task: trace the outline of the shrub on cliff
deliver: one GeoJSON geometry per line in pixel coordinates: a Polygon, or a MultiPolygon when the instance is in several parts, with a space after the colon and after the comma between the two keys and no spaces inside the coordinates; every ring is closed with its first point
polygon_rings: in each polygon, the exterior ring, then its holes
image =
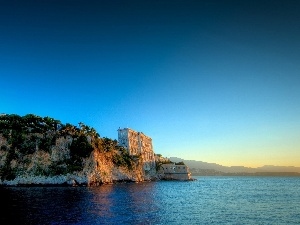
{"type": "Polygon", "coordinates": [[[70,156],[72,157],[77,156],[81,157],[85,157],[89,156],[93,149],[92,145],[88,142],[87,137],[83,135],[80,135],[78,138],[74,139],[73,140],[70,147],[70,156]]]}
{"type": "Polygon", "coordinates": [[[116,150],[117,150],[117,144],[118,144],[116,140],[113,140],[109,138],[105,137],[103,138],[101,138],[100,147],[100,151],[105,152],[112,152],[116,150]]]}
{"type": "Polygon", "coordinates": [[[125,149],[122,147],[116,146],[117,151],[118,150],[113,156],[113,162],[117,167],[122,166],[127,167],[130,171],[133,167],[133,165],[135,160],[133,156],[129,155],[129,154],[126,149],[125,149]]]}
{"type": "Polygon", "coordinates": [[[4,164],[1,168],[0,166],[0,176],[2,180],[6,179],[7,180],[13,180],[16,176],[16,170],[12,168],[11,167],[10,165],[11,161],[17,158],[17,156],[14,149],[8,149],[8,150],[4,164]]]}
{"type": "Polygon", "coordinates": [[[178,162],[176,162],[175,165],[184,165],[186,164],[182,161],[178,162]]]}
{"type": "Polygon", "coordinates": [[[0,174],[1,180],[11,180],[15,179],[16,175],[16,173],[14,169],[13,169],[9,166],[6,165],[0,168],[0,174]]]}
{"type": "Polygon", "coordinates": [[[109,138],[105,137],[100,139],[99,144],[97,150],[105,154],[109,154],[112,159],[113,164],[118,167],[124,166],[122,167],[126,167],[130,170],[132,169],[135,162],[140,157],[136,156],[133,156],[129,155],[128,151],[123,147],[118,145],[118,144],[117,140],[113,140],[109,138]]]}
{"type": "Polygon", "coordinates": [[[138,162],[139,156],[130,156],[125,148],[118,146],[118,142],[109,138],[101,138],[94,128],[92,128],[80,122],[78,127],[68,123],[64,125],[58,120],[48,117],[42,117],[32,114],[28,114],[24,116],[20,116],[15,114],[0,115],[0,133],[6,140],[1,146],[1,150],[6,152],[2,156],[2,165],[0,168],[0,178],[3,180],[9,180],[13,179],[17,176],[29,171],[34,175],[52,176],[57,175],[71,173],[75,171],[82,171],[84,166],[85,158],[89,157],[93,150],[101,152],[116,166],[126,167],[132,170],[134,163],[138,162]],[[37,162],[36,154],[42,151],[44,155],[37,162]],[[52,153],[60,150],[64,152],[58,153],[52,153]],[[58,156],[53,159],[53,154],[58,156]],[[44,156],[48,157],[46,160],[44,156]]]}

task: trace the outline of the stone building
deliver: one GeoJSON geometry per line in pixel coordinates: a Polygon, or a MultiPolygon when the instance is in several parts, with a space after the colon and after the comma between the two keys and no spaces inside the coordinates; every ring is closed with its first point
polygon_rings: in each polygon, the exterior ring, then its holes
{"type": "Polygon", "coordinates": [[[194,180],[191,178],[191,174],[189,170],[188,166],[184,165],[175,165],[175,163],[169,163],[167,164],[162,164],[160,167],[159,171],[159,175],[161,179],[170,180],[194,180]]]}
{"type": "Polygon", "coordinates": [[[147,172],[148,171],[155,168],[155,158],[152,143],[152,139],[141,132],[138,132],[133,130],[129,128],[122,128],[124,129],[119,128],[118,131],[118,141],[119,145],[125,147],[128,151],[130,155],[141,155],[142,158],[144,163],[144,168],[147,172]]]}

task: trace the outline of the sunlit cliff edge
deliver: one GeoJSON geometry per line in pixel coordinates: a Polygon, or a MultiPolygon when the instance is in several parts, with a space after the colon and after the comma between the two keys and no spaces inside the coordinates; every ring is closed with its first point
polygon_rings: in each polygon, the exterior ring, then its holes
{"type": "Polygon", "coordinates": [[[190,180],[190,174],[187,167],[180,164],[176,165],[160,155],[154,154],[153,163],[149,164],[144,155],[140,153],[132,154],[116,140],[104,137],[100,137],[96,130],[82,123],[77,126],[69,124],[63,124],[58,120],[48,117],[40,117],[33,114],[28,114],[24,116],[20,116],[15,114],[1,114],[0,119],[0,185],[14,186],[21,185],[29,186],[32,185],[76,185],[96,186],[104,184],[111,184],[117,182],[139,182],[161,180],[190,180]],[[187,171],[184,177],[177,176],[179,170],[183,170],[187,171]]]}

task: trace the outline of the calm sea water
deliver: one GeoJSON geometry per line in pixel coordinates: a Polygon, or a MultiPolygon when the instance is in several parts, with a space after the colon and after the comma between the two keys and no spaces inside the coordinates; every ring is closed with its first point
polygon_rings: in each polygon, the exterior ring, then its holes
{"type": "Polygon", "coordinates": [[[0,215],[0,224],[39,224],[43,225],[50,224],[54,225],[67,224],[186,224],[276,224],[300,224],[300,177],[196,177],[196,181],[185,182],[179,181],[167,181],[140,183],[132,183],[108,185],[97,187],[13,187],[0,188],[0,200],[1,204],[0,215]]]}

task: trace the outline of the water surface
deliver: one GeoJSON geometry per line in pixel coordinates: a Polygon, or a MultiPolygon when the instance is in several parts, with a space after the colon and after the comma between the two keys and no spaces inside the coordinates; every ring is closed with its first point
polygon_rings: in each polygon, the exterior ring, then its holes
{"type": "Polygon", "coordinates": [[[69,224],[179,224],[300,224],[300,177],[215,177],[196,177],[196,181],[183,182],[179,181],[168,181],[137,183],[127,183],[101,186],[96,187],[0,187],[0,193],[1,205],[5,208],[0,211],[0,224],[39,224],[43,225],[50,224],[54,225],[69,224]]]}

